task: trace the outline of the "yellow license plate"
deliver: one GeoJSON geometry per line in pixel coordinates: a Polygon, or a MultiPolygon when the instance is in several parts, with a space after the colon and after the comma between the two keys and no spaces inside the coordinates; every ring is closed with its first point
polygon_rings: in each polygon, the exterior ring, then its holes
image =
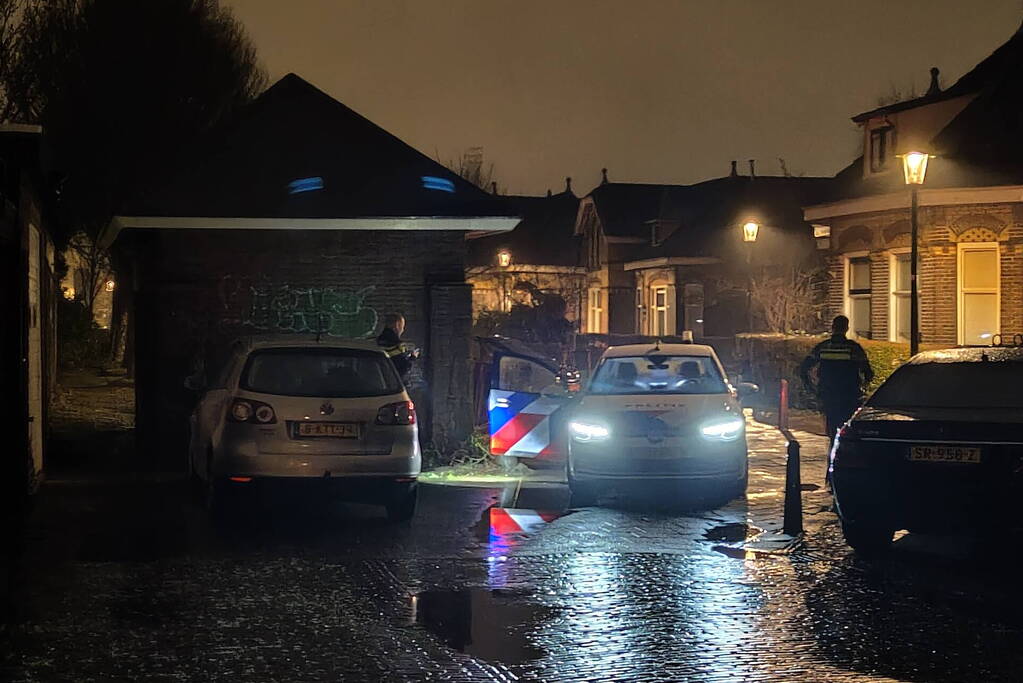
{"type": "Polygon", "coordinates": [[[976,447],[946,446],[924,446],[912,446],[910,450],[910,461],[929,462],[968,463],[981,463],[981,449],[976,447]]]}
{"type": "Polygon", "coordinates": [[[324,437],[347,438],[359,438],[359,425],[354,423],[333,423],[311,422],[302,422],[297,425],[297,435],[300,437],[324,437]]]}

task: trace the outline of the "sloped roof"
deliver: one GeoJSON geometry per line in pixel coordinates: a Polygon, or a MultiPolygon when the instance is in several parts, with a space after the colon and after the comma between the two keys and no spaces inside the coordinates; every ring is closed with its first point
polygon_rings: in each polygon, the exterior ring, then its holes
{"type": "Polygon", "coordinates": [[[671,256],[721,256],[724,247],[738,235],[736,228],[748,219],[754,219],[772,229],[805,236],[810,234],[805,228],[801,207],[822,197],[830,182],[830,178],[761,176],[755,177],[734,176],[715,179],[691,186],[678,213],[679,228],[659,247],[651,248],[652,255],[671,256]]]}
{"type": "MultiPolygon", "coordinates": [[[[976,187],[1023,184],[1023,33],[1019,28],[1010,39],[938,97],[922,98],[898,104],[906,109],[965,94],[976,95],[931,141],[930,148],[937,156],[928,166],[926,188],[976,187]]],[[[902,174],[897,166],[889,172],[863,177],[863,159],[862,155],[837,174],[827,194],[821,201],[835,201],[878,194],[886,194],[906,190],[902,174]]]]}
{"type": "Polygon", "coordinates": [[[469,241],[467,263],[472,266],[493,266],[497,252],[506,249],[512,254],[514,263],[556,266],[581,266],[580,238],[573,236],[579,200],[570,190],[550,196],[502,196],[523,219],[512,232],[476,238],[469,241]]]}
{"type": "Polygon", "coordinates": [[[122,208],[122,216],[217,217],[323,219],[380,217],[507,217],[517,215],[509,204],[489,195],[296,75],[288,74],[258,97],[231,124],[207,137],[197,149],[192,167],[122,208]],[[322,182],[322,189],[292,193],[288,185],[301,179],[312,179],[307,188],[322,182]],[[423,177],[439,178],[450,191],[425,188],[423,177]]]}
{"type": "Polygon", "coordinates": [[[605,235],[611,237],[649,238],[649,229],[648,222],[660,218],[667,218],[667,213],[682,202],[690,186],[676,185],[617,183],[605,183],[595,188],[589,195],[592,200],[605,235]]]}
{"type": "Polygon", "coordinates": [[[852,121],[861,122],[880,115],[898,112],[978,92],[999,79],[1008,69],[1017,68],[1023,59],[1023,23],[1010,39],[945,90],[904,101],[890,104],[854,116],[852,121]]]}

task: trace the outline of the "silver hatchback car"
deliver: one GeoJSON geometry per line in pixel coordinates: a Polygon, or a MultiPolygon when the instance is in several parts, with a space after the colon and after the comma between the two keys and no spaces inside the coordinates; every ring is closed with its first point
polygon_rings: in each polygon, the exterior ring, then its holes
{"type": "Polygon", "coordinates": [[[324,485],[346,498],[386,506],[389,518],[403,521],[414,515],[421,458],[415,408],[391,361],[379,347],[369,342],[328,340],[285,335],[244,339],[237,343],[221,372],[203,394],[191,418],[190,475],[203,488],[209,508],[221,509],[232,489],[276,481],[328,480],[324,485]]]}

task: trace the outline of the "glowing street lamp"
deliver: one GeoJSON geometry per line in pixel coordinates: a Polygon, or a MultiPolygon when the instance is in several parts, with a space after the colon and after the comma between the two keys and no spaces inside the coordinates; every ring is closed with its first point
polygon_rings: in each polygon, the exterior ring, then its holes
{"type": "Polygon", "coordinates": [[[902,158],[905,183],[911,187],[911,246],[910,269],[910,356],[915,355],[919,350],[919,300],[917,276],[918,268],[918,189],[924,182],[926,175],[928,161],[931,155],[925,152],[917,151],[911,151],[899,156],[902,158]]]}
{"type": "Polygon", "coordinates": [[[923,185],[926,174],[928,159],[931,158],[929,154],[922,152],[914,151],[901,155],[903,163],[904,177],[906,185],[923,185]]]}
{"type": "Polygon", "coordinates": [[[497,254],[498,259],[498,263],[500,267],[506,268],[510,266],[512,261],[512,256],[510,251],[506,250],[502,250],[497,254]]]}
{"type": "Polygon", "coordinates": [[[748,221],[742,226],[743,234],[743,241],[749,243],[756,242],[760,227],[758,223],[752,221],[748,221]]]}

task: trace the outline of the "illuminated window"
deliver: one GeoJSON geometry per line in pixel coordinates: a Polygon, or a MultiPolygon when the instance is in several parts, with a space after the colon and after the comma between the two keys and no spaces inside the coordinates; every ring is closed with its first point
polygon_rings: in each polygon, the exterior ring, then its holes
{"type": "Polygon", "coordinates": [[[106,292],[113,292],[115,288],[115,281],[113,280],[109,280],[105,283],[104,287],[106,292]]]}
{"type": "Polygon", "coordinates": [[[890,264],[891,298],[891,328],[889,337],[891,341],[906,342],[910,341],[910,325],[911,303],[910,299],[911,253],[897,253],[892,255],[890,264]]]}
{"type": "Polygon", "coordinates": [[[999,331],[1000,293],[1000,262],[997,244],[979,243],[960,243],[958,257],[959,343],[966,345],[989,345],[999,331]]]}
{"type": "Polygon", "coordinates": [[[589,333],[596,334],[602,333],[604,328],[604,291],[600,288],[590,288],[588,291],[588,305],[587,330],[589,333]]]}
{"type": "Polygon", "coordinates": [[[656,286],[652,288],[652,326],[651,333],[655,336],[666,336],[668,333],[668,290],[666,286],[656,286]]]}
{"type": "Polygon", "coordinates": [[[847,265],[847,315],[850,320],[850,329],[855,336],[871,339],[871,265],[868,257],[848,258],[847,265]]]}

